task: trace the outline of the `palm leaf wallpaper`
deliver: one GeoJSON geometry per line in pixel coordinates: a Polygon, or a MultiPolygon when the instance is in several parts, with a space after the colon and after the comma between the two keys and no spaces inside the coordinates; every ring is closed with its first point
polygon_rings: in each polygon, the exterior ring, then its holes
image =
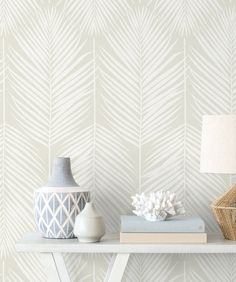
{"type": "MultiPolygon", "coordinates": [[[[25,232],[34,230],[33,207],[33,191],[44,184],[50,172],[54,156],[70,156],[75,177],[82,187],[90,188],[96,206],[105,218],[107,231],[115,232],[119,231],[119,215],[131,212],[130,196],[137,192],[148,192],[163,188],[175,191],[184,203],[189,214],[198,214],[204,218],[209,233],[220,232],[209,208],[211,201],[221,194],[228,185],[236,180],[235,176],[208,175],[199,173],[201,118],[203,114],[236,113],[236,0],[230,0],[142,0],[57,0],[22,1],[18,0],[0,0],[0,226],[0,281],[45,281],[45,275],[39,256],[16,254],[15,243],[25,232]]],[[[124,276],[124,281],[213,281],[236,281],[235,255],[132,255],[124,276]]],[[[103,281],[112,255],[64,255],[72,281],[103,281]]]]}

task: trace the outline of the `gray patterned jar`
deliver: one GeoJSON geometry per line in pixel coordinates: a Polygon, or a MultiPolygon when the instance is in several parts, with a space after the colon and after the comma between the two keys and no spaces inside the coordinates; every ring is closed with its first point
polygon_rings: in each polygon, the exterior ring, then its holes
{"type": "Polygon", "coordinates": [[[89,199],[89,191],[81,188],[74,180],[71,170],[70,158],[57,157],[54,162],[53,171],[48,183],[43,187],[35,191],[34,200],[34,211],[37,228],[43,237],[48,238],[63,238],[65,239],[74,238],[73,230],[76,216],[82,211],[89,199]]]}

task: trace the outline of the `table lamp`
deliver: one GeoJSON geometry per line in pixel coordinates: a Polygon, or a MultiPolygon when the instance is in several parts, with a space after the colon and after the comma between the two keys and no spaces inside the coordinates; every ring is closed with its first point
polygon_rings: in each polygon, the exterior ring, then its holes
{"type": "MultiPolygon", "coordinates": [[[[204,173],[215,173],[232,174],[236,173],[236,115],[203,115],[202,131],[201,154],[200,171],[204,173]]],[[[211,204],[211,207],[225,238],[231,240],[236,240],[236,185],[234,185],[220,197],[211,204]]]]}

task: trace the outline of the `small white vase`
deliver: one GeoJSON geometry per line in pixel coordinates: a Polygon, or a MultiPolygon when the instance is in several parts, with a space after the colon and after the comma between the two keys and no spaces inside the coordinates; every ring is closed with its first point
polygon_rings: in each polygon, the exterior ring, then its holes
{"type": "Polygon", "coordinates": [[[78,239],[79,241],[83,243],[87,243],[98,242],[105,233],[105,225],[102,216],[98,214],[92,202],[87,202],[83,210],[76,218],[74,228],[74,235],[79,238],[78,239]]]}

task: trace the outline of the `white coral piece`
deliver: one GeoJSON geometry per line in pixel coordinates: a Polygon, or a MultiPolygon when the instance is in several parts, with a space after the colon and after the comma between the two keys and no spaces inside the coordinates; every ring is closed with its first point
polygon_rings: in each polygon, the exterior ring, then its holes
{"type": "Polygon", "coordinates": [[[181,201],[176,201],[176,194],[172,192],[168,191],[161,190],[150,194],[148,196],[143,193],[132,196],[132,206],[136,209],[132,211],[138,216],[144,217],[147,221],[162,221],[167,219],[167,218],[185,213],[184,207],[181,201]]]}

